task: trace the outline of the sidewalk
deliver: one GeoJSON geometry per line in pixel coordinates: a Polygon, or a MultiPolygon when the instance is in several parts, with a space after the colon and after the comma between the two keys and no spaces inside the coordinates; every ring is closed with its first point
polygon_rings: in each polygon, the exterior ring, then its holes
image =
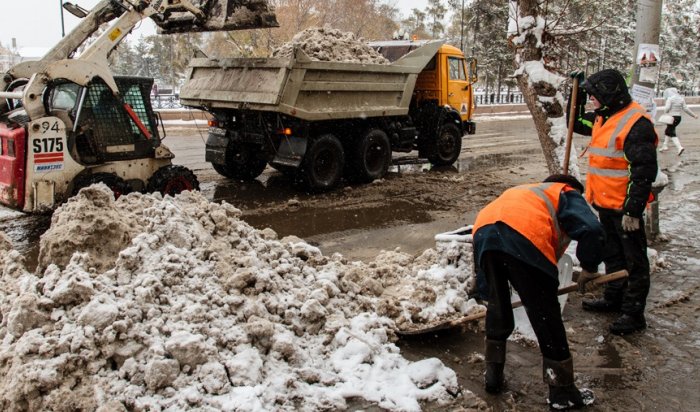
{"type": "MultiPolygon", "coordinates": [[[[526,104],[496,104],[492,105],[478,105],[475,111],[475,116],[490,115],[521,114],[530,114],[526,104]]],[[[693,106],[700,105],[700,96],[695,96],[685,98],[687,104],[693,106]]],[[[656,110],[663,112],[664,106],[664,99],[662,98],[655,99],[658,109],[656,110]]]]}

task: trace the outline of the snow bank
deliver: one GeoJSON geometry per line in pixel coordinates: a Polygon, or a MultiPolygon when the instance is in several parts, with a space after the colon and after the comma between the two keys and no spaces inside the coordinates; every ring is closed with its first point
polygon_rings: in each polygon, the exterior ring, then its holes
{"type": "Polygon", "coordinates": [[[363,39],[356,39],[355,34],[325,27],[327,28],[310,28],[296,34],[289,43],[285,44],[272,52],[273,57],[291,57],[296,47],[301,48],[312,60],[374,64],[389,64],[390,62],[374,49],[368,46],[363,39]]]}
{"type": "MultiPolygon", "coordinates": [[[[429,251],[417,258],[387,251],[370,264],[346,261],[341,255],[323,256],[319,250],[294,237],[278,240],[273,230],[257,230],[240,220],[241,211],[228,204],[209,203],[201,194],[187,192],[175,198],[136,194],[121,197],[115,203],[106,185],[96,185],[84,190],[55,212],[51,229],[41,238],[43,273],[27,273],[19,253],[5,246],[0,253],[0,339],[0,407],[5,410],[231,410],[334,410],[347,408],[347,398],[360,397],[389,410],[418,411],[423,400],[443,404],[453,401],[460,391],[455,373],[435,358],[409,363],[393,343],[397,323],[464,309],[469,305],[460,297],[464,289],[449,268],[438,269],[439,254],[429,251]],[[414,294],[392,299],[385,292],[408,276],[419,277],[423,303],[415,306],[406,302],[414,294]],[[457,287],[429,285],[429,279],[457,287]]],[[[481,401],[464,388],[460,395],[481,401]]]]}

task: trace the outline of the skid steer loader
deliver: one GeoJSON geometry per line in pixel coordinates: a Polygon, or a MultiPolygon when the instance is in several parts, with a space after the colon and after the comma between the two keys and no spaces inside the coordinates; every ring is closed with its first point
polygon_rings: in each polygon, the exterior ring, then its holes
{"type": "Polygon", "coordinates": [[[117,196],[133,191],[159,192],[173,195],[185,190],[199,189],[195,174],[185,167],[172,164],[173,154],[161,141],[158,118],[152,108],[150,97],[153,79],[113,75],[108,66],[108,56],[127,34],[144,19],[150,18],[157,24],[160,34],[277,27],[273,8],[264,0],[103,0],[90,11],[68,2],[63,5],[65,9],[82,19],[79,25],[60,41],[41,60],[19,63],[0,77],[0,203],[25,212],[40,212],[52,209],[90,184],[104,182],[117,196]]]}

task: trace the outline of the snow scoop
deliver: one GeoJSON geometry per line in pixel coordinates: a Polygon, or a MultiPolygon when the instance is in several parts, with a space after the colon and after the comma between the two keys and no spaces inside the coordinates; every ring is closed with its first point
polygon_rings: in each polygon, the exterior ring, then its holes
{"type": "Polygon", "coordinates": [[[571,101],[570,107],[568,127],[565,146],[565,151],[562,169],[563,169],[562,173],[565,175],[568,175],[569,169],[569,162],[573,136],[573,132],[575,120],[576,110],[576,102],[578,97],[579,79],[574,77],[573,83],[570,102],[571,101]]]}
{"type": "MultiPolygon", "coordinates": [[[[426,324],[423,326],[412,325],[416,327],[410,329],[397,331],[397,334],[404,336],[418,335],[456,327],[472,321],[481,319],[485,317],[487,311],[485,310],[479,312],[470,314],[456,319],[448,319],[426,324]]],[[[588,284],[599,286],[610,282],[628,277],[628,272],[624,270],[619,271],[597,277],[591,280],[588,284]]],[[[559,289],[557,295],[563,295],[579,290],[579,285],[573,281],[571,284],[559,289]]],[[[522,301],[516,301],[512,303],[513,309],[521,307],[522,301]]]]}

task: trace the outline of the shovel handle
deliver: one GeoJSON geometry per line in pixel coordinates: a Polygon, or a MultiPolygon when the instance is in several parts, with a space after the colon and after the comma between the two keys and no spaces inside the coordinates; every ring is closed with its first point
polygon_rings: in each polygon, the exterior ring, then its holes
{"type": "MultiPolygon", "coordinates": [[[[605,284],[610,282],[628,277],[628,273],[627,270],[621,270],[608,274],[600,276],[590,281],[596,285],[600,285],[605,284]]],[[[578,291],[578,284],[574,282],[567,286],[558,289],[557,296],[562,295],[577,291],[578,291]]],[[[517,301],[512,303],[512,307],[515,308],[522,306],[522,301],[517,301]]]]}
{"type": "MultiPolygon", "coordinates": [[[[482,311],[480,312],[464,316],[460,318],[439,323],[431,326],[409,330],[397,331],[401,335],[418,335],[430,332],[456,327],[468,322],[481,319],[486,316],[487,311],[482,311]]],[[[591,282],[596,285],[601,285],[613,281],[628,277],[628,273],[625,269],[595,278],[591,282]]],[[[573,283],[569,285],[558,289],[557,295],[561,295],[573,292],[578,290],[578,283],[573,283]]],[[[516,301],[512,303],[512,308],[517,308],[523,305],[521,301],[516,301]]]]}
{"type": "Polygon", "coordinates": [[[571,148],[573,136],[573,132],[577,108],[576,103],[578,96],[579,81],[578,78],[574,78],[570,101],[571,101],[570,107],[569,118],[566,140],[564,157],[563,161],[562,172],[564,175],[568,175],[571,148]]]}

